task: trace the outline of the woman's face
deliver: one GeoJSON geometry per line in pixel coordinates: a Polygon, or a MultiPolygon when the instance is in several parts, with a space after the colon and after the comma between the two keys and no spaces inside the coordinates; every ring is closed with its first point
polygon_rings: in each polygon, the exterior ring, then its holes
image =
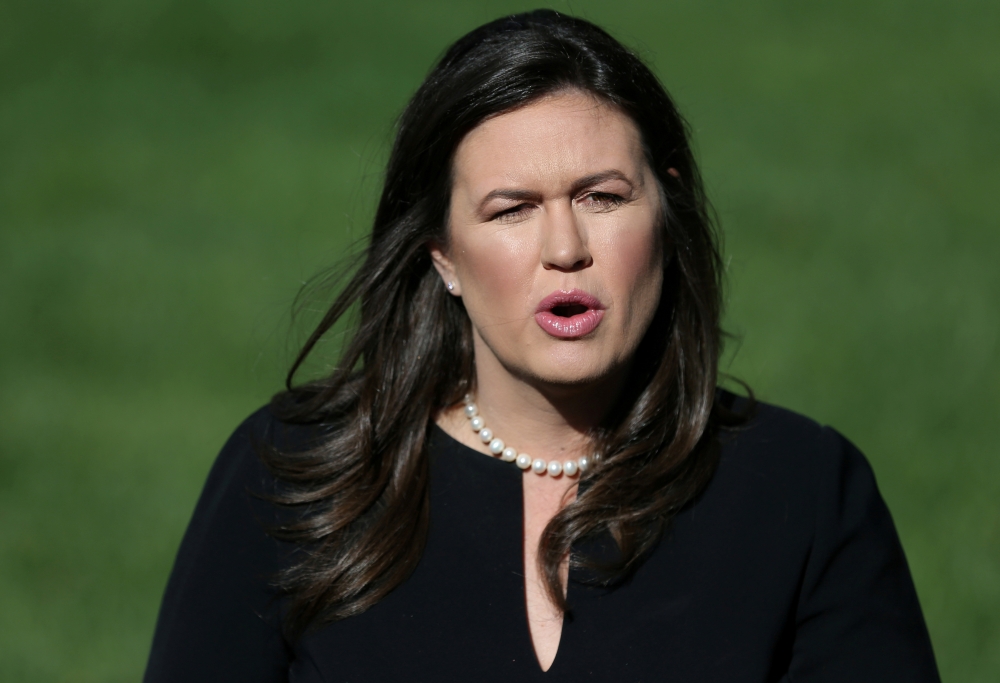
{"type": "Polygon", "coordinates": [[[638,130],[629,117],[612,106],[579,91],[565,91],[485,121],[466,136],[455,151],[449,219],[449,245],[432,249],[435,265],[456,296],[461,296],[474,330],[477,367],[493,359],[514,376],[553,385],[579,385],[604,378],[627,365],[659,305],[662,277],[661,209],[657,182],[645,159],[638,130]]]}

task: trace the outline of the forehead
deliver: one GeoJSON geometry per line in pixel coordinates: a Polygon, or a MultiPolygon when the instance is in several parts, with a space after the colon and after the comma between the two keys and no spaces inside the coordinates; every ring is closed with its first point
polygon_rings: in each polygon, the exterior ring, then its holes
{"type": "Polygon", "coordinates": [[[468,190],[487,192],[499,186],[556,183],[611,169],[637,175],[644,162],[640,135],[632,120],[618,108],[589,94],[578,91],[568,91],[545,97],[525,106],[488,119],[467,134],[456,150],[453,173],[456,187],[467,186],[468,190]]]}

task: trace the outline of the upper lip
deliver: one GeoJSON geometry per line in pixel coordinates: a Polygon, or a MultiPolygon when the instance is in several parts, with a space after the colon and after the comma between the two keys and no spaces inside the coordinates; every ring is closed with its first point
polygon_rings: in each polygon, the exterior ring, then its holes
{"type": "Polygon", "coordinates": [[[598,298],[580,289],[574,289],[569,291],[555,291],[544,298],[538,305],[536,309],[536,313],[550,311],[556,307],[575,304],[584,306],[588,309],[603,310],[606,308],[598,298]]]}

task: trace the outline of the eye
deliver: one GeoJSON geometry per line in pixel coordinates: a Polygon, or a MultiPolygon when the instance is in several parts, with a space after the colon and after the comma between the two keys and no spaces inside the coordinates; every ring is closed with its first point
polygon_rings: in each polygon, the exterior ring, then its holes
{"type": "Polygon", "coordinates": [[[625,198],[612,193],[596,192],[591,192],[584,195],[579,201],[586,207],[601,211],[611,210],[625,203],[625,198]]]}
{"type": "Polygon", "coordinates": [[[503,223],[510,223],[517,222],[524,219],[532,208],[532,205],[524,203],[498,212],[491,217],[491,220],[503,223]]]}

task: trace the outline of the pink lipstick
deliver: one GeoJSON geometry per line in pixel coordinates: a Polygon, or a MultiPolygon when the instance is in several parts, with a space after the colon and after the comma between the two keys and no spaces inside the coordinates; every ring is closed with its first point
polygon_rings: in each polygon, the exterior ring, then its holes
{"type": "Polygon", "coordinates": [[[600,323],[604,315],[605,307],[597,298],[579,289],[568,291],[560,291],[554,292],[541,301],[536,309],[535,320],[544,331],[552,336],[563,339],[570,339],[582,337],[592,332],[600,323]]]}

